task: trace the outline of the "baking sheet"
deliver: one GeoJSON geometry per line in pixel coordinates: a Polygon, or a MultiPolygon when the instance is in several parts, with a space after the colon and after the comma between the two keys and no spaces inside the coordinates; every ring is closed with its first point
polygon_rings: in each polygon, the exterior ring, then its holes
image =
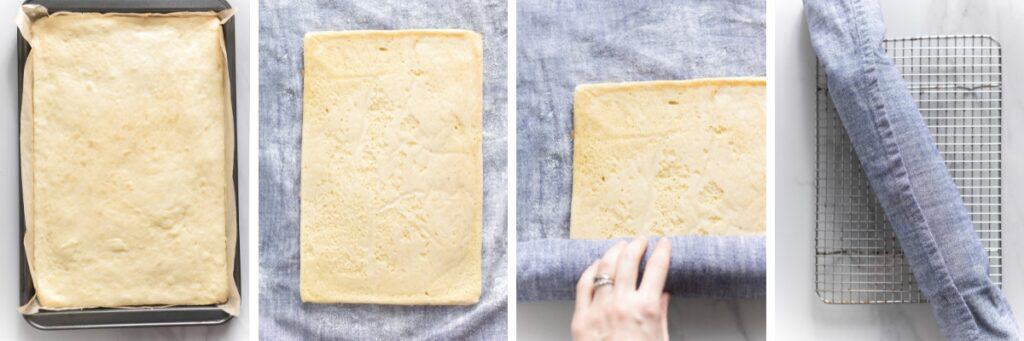
{"type": "MultiPolygon", "coordinates": [[[[14,21],[19,29],[19,89],[23,91],[19,102],[22,128],[31,122],[32,107],[23,103],[31,103],[32,86],[30,82],[23,82],[22,77],[31,78],[31,58],[29,42],[32,38],[31,22],[47,15],[64,15],[66,11],[83,12],[103,12],[109,15],[142,16],[187,16],[202,12],[215,15],[220,19],[223,32],[222,47],[226,64],[224,81],[225,93],[232,96],[225,106],[227,143],[226,147],[228,176],[234,187],[228,193],[226,234],[228,255],[226,273],[231,278],[228,301],[218,305],[141,307],[137,306],[81,309],[47,309],[40,307],[35,298],[31,275],[32,230],[30,213],[22,208],[21,235],[24,240],[21,255],[21,306],[19,310],[30,324],[41,329],[63,329],[138,326],[217,324],[225,322],[238,313],[240,304],[240,292],[237,285],[240,280],[240,264],[237,257],[239,250],[237,242],[237,171],[234,167],[237,162],[237,154],[234,148],[235,136],[233,108],[235,101],[235,94],[231,79],[234,74],[233,27],[231,20],[235,11],[225,2],[198,0],[183,2],[156,1],[142,4],[116,0],[82,3],[71,0],[42,0],[25,2],[14,21]],[[46,6],[51,6],[53,14],[46,6]]],[[[22,182],[31,182],[30,163],[22,162],[21,168],[22,182]]],[[[24,157],[31,154],[26,152],[31,146],[31,140],[22,136],[20,154],[24,157]]],[[[22,207],[31,205],[31,193],[23,193],[22,207]]]]}
{"type": "Polygon", "coordinates": [[[502,339],[506,336],[507,293],[506,288],[506,64],[506,2],[498,0],[478,0],[462,2],[436,1],[291,1],[287,2],[262,0],[260,4],[260,225],[260,334],[263,339],[502,339]],[[448,28],[474,30],[484,37],[484,98],[483,131],[484,189],[482,295],[479,303],[468,306],[410,306],[303,304],[299,296],[299,186],[302,110],[302,38],[305,32],[371,29],[409,29],[414,28],[448,28]]]}
{"type": "MultiPolygon", "coordinates": [[[[713,77],[765,76],[765,4],[763,0],[733,0],[729,1],[611,0],[597,1],[575,0],[550,1],[542,0],[523,0],[518,2],[517,117],[518,138],[517,221],[518,258],[521,265],[549,255],[538,254],[524,242],[548,239],[568,239],[572,176],[572,99],[575,86],[586,83],[662,80],[679,80],[713,77]]],[[[578,276],[583,268],[561,267],[539,272],[551,276],[552,283],[569,284],[556,280],[565,276],[578,276]]],[[[694,247],[712,250],[718,242],[713,238],[697,238],[694,247]]],[[[550,292],[536,297],[567,298],[561,291],[571,288],[549,287],[550,292]]],[[[517,288],[531,287],[525,274],[518,268],[517,288]]],[[[586,249],[603,247],[604,242],[573,243],[586,249]]],[[[562,257],[592,257],[588,252],[567,253],[562,257]]],[[[764,254],[764,243],[749,252],[764,254]]],[[[570,263],[593,260],[593,258],[562,260],[570,263]]],[[[674,253],[688,252],[680,245],[674,245],[674,253]]],[[[670,276],[668,282],[683,281],[687,279],[670,276]]],[[[754,272],[763,274],[764,261],[754,272]]],[[[673,272],[686,270],[673,263],[673,272]]],[[[736,297],[747,296],[742,292],[736,292],[736,297]]]]}

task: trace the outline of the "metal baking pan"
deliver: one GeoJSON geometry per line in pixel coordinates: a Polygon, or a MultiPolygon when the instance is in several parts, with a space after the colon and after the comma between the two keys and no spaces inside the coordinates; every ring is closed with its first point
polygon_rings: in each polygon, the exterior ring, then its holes
{"type": "MultiPolygon", "coordinates": [[[[233,317],[212,305],[200,306],[178,306],[158,308],[129,309],[117,308],[101,308],[65,311],[41,311],[35,315],[23,315],[27,322],[36,328],[46,330],[63,329],[205,325],[214,325],[226,322],[233,317]]],[[[28,0],[23,4],[35,4],[44,6],[52,13],[59,11],[84,12],[137,12],[160,13],[187,11],[219,11],[232,8],[225,0],[157,0],[151,1],[129,0],[28,0]]],[[[27,303],[35,294],[23,244],[25,229],[24,204],[19,180],[20,224],[20,305],[27,303]]],[[[232,107],[236,109],[234,19],[230,18],[223,26],[231,90],[232,107]]],[[[18,31],[17,46],[19,60],[18,71],[18,99],[20,112],[24,65],[31,47],[18,31]]],[[[233,276],[241,291],[240,245],[236,239],[236,253],[233,276]]],[[[236,221],[238,220],[237,199],[238,195],[238,149],[235,147],[233,180],[236,200],[236,221]]],[[[237,147],[237,115],[233,115],[236,130],[235,141],[237,147]]],[[[17,135],[9,138],[19,139],[17,135]]]]}

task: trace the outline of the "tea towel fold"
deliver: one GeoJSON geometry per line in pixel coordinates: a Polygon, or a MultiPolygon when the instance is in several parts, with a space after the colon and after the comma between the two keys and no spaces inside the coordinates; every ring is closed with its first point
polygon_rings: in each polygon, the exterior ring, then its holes
{"type": "MultiPolygon", "coordinates": [[[[683,237],[671,237],[673,250],[665,290],[677,297],[691,297],[729,299],[764,298],[766,275],[765,240],[763,236],[711,237],[705,236],[687,236],[683,237]]],[[[591,240],[544,239],[519,242],[517,250],[517,301],[568,300],[575,298],[575,285],[581,273],[614,244],[617,240],[591,240]]],[[[652,251],[656,240],[651,239],[645,261],[652,251]]]]}

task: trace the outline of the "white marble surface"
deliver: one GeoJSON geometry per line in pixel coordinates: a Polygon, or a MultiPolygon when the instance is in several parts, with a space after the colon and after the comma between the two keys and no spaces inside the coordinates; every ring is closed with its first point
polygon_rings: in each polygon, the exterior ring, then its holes
{"type": "MultiPolygon", "coordinates": [[[[181,327],[113,329],[65,331],[40,331],[30,326],[16,310],[20,304],[18,295],[19,225],[17,135],[17,73],[16,28],[12,21],[21,1],[7,1],[0,9],[0,18],[5,24],[0,26],[0,37],[6,37],[0,45],[0,74],[4,75],[0,81],[0,137],[0,179],[0,226],[4,226],[0,234],[4,252],[0,256],[0,298],[0,325],[0,340],[205,340],[245,340],[249,337],[248,314],[250,298],[247,293],[249,275],[243,271],[242,284],[242,303],[240,315],[223,325],[208,327],[181,327]]],[[[248,1],[230,1],[238,11],[235,18],[236,40],[236,76],[239,151],[248,151],[249,122],[249,25],[250,15],[248,1]]],[[[239,170],[239,203],[242,229],[240,235],[242,269],[248,269],[247,241],[250,235],[245,228],[247,224],[249,191],[243,184],[248,184],[249,172],[243,167],[239,170]]],[[[239,152],[239,165],[248,165],[248,153],[239,152]]]]}
{"type": "MultiPolygon", "coordinates": [[[[743,301],[688,299],[674,299],[670,302],[669,313],[669,329],[670,337],[675,340],[764,340],[766,327],[765,315],[766,307],[764,300],[749,300],[743,301]]],[[[569,329],[573,311],[573,301],[556,301],[552,302],[517,303],[517,338],[521,340],[569,340],[571,336],[569,329]]]]}
{"type": "MultiPolygon", "coordinates": [[[[928,305],[825,305],[815,296],[814,289],[814,130],[815,94],[813,50],[809,42],[801,1],[775,1],[776,53],[775,75],[776,103],[776,279],[776,337],[781,340],[825,339],[832,340],[937,340],[940,336],[928,305]]],[[[1024,179],[1018,175],[1024,174],[1024,99],[1014,94],[1024,93],[1024,40],[1020,26],[1024,19],[1024,6],[1011,0],[987,1],[954,0],[948,1],[907,0],[882,2],[889,37],[952,34],[988,34],[1000,41],[1003,48],[1004,114],[1004,183],[1004,291],[1016,313],[1018,322],[1024,322],[1024,250],[1017,247],[1024,241],[1024,179]]]]}

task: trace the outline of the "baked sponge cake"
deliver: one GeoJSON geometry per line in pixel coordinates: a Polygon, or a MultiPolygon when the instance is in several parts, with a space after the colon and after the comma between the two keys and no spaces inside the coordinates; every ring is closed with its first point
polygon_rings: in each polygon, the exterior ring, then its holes
{"type": "Polygon", "coordinates": [[[301,175],[301,241],[300,294],[304,302],[427,305],[471,304],[478,301],[481,290],[482,161],[482,41],[478,33],[454,30],[414,30],[410,31],[361,31],[308,33],[304,40],[304,82],[301,175]]]}
{"type": "Polygon", "coordinates": [[[673,81],[581,85],[576,88],[574,107],[574,150],[570,237],[581,239],[601,239],[645,235],[667,236],[682,235],[740,235],[765,233],[765,81],[761,78],[726,78],[673,81]]]}
{"type": "Polygon", "coordinates": [[[229,96],[226,92],[225,61],[220,20],[213,14],[171,16],[107,15],[91,13],[59,13],[34,21],[26,86],[32,89],[29,114],[22,117],[23,182],[28,232],[27,241],[36,295],[41,307],[50,309],[156,305],[204,305],[226,302],[229,294],[229,264],[227,232],[233,201],[230,164],[232,130],[229,96]]]}

